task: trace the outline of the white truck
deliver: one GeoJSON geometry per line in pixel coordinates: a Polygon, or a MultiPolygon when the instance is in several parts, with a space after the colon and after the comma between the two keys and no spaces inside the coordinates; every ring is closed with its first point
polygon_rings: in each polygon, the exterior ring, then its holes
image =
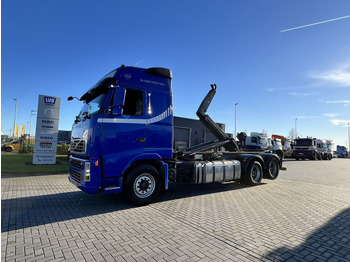
{"type": "Polygon", "coordinates": [[[262,133],[255,132],[251,132],[250,135],[245,138],[245,145],[244,149],[247,150],[259,150],[268,151],[269,149],[268,137],[266,134],[262,133]]]}
{"type": "Polygon", "coordinates": [[[317,146],[317,150],[319,154],[321,159],[326,160],[331,160],[332,158],[332,144],[330,140],[322,139],[317,139],[316,142],[317,146]]]}
{"type": "Polygon", "coordinates": [[[307,158],[311,160],[328,160],[332,159],[332,153],[328,152],[327,145],[327,140],[322,139],[318,139],[310,137],[306,137],[308,138],[298,138],[294,140],[293,155],[293,157],[297,160],[301,159],[304,160],[307,158]]]}

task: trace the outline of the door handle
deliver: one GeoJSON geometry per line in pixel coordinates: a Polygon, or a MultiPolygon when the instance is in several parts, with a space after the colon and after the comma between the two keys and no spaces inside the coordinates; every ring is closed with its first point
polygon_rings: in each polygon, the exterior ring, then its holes
{"type": "Polygon", "coordinates": [[[136,141],[139,142],[146,142],[146,138],[137,138],[136,141]]]}

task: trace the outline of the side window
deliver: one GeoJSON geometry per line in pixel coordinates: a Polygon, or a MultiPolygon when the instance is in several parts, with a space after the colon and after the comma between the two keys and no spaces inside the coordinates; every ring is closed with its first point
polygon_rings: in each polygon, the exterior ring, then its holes
{"type": "Polygon", "coordinates": [[[126,89],[125,104],[124,102],[123,113],[125,115],[134,115],[138,116],[143,114],[143,92],[141,91],[129,89],[126,89]]]}

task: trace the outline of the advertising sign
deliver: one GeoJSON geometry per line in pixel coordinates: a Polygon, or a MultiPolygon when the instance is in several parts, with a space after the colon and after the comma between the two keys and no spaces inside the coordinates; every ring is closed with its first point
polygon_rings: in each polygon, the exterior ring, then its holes
{"type": "Polygon", "coordinates": [[[21,138],[25,133],[26,126],[21,125],[21,138]]]}
{"type": "Polygon", "coordinates": [[[56,157],[58,134],[58,130],[60,109],[60,105],[61,99],[57,97],[48,96],[44,95],[39,95],[38,111],[37,116],[36,130],[34,152],[33,160],[33,164],[56,164],[56,157]]]}
{"type": "Polygon", "coordinates": [[[14,137],[17,138],[18,137],[19,127],[17,124],[15,127],[14,137]]]}

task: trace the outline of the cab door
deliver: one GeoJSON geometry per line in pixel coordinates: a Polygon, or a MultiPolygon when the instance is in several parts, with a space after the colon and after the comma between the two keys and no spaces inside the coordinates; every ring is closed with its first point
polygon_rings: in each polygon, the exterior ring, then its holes
{"type": "MultiPolygon", "coordinates": [[[[146,145],[146,97],[144,89],[125,88],[125,97],[122,109],[114,108],[119,105],[112,105],[112,113],[107,113],[102,122],[102,140],[103,176],[106,177],[119,176],[127,165],[130,160],[135,156],[144,152],[146,145]]],[[[116,92],[115,95],[120,94],[120,92],[116,92]]],[[[119,99],[113,99],[113,101],[117,101],[119,99]]]]}

